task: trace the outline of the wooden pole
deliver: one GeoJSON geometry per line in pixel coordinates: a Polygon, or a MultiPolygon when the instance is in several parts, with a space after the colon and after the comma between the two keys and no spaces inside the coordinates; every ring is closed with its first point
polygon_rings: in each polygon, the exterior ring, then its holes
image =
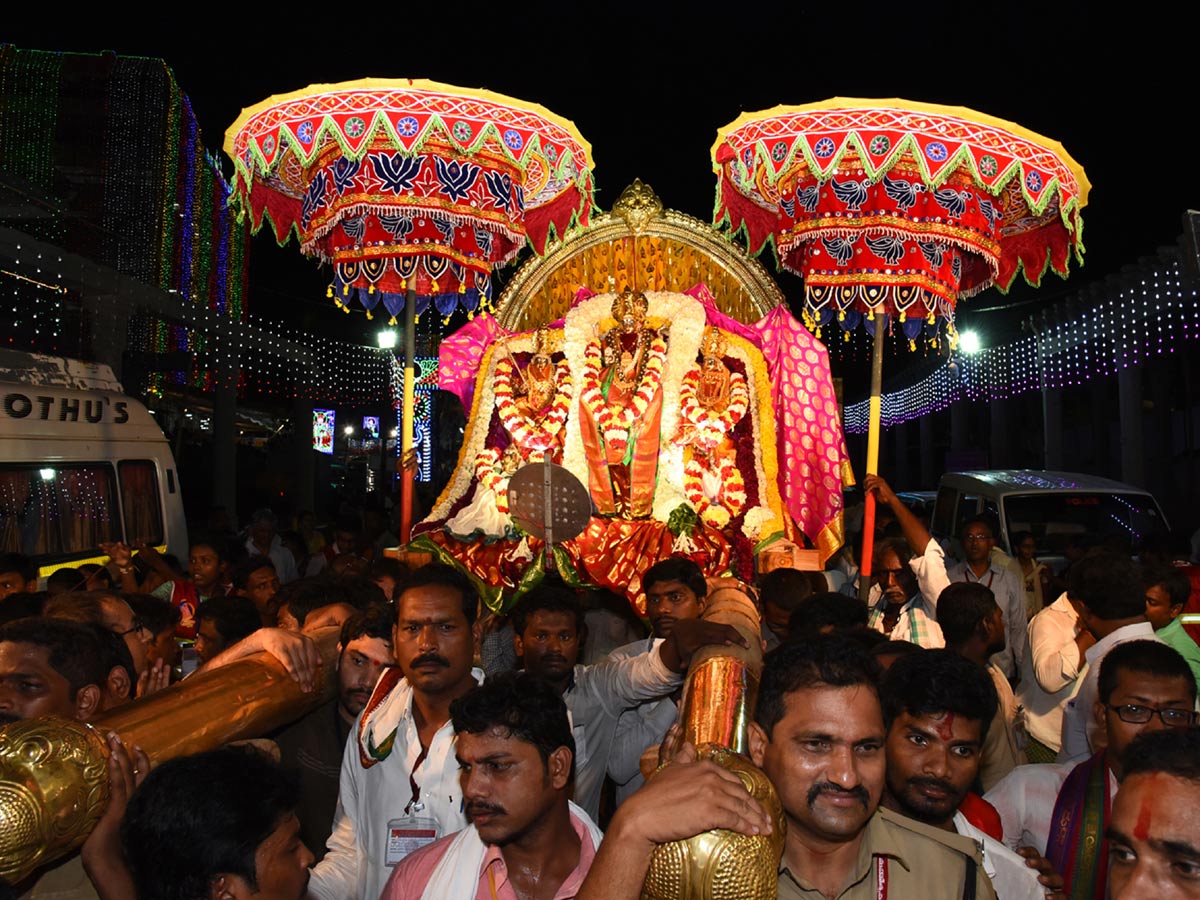
{"type": "MultiPolygon", "coordinates": [[[[867,453],[865,470],[868,475],[878,474],[881,416],[882,362],[886,317],[876,313],[873,341],[867,453]]],[[[875,518],[875,496],[868,492],[865,496],[862,539],[859,570],[859,595],[865,602],[868,598],[871,584],[875,518]]]]}
{"type": "Polygon", "coordinates": [[[401,431],[401,478],[402,492],[400,533],[399,537],[401,545],[407,544],[410,539],[413,520],[413,501],[415,470],[407,462],[414,445],[414,433],[413,422],[415,399],[416,364],[415,359],[415,330],[416,274],[408,279],[405,302],[404,321],[404,374],[401,431]]]}

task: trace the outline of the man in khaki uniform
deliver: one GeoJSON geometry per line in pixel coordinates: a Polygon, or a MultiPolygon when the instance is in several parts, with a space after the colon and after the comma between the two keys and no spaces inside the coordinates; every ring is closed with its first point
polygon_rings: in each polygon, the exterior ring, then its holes
{"type": "MultiPolygon", "coordinates": [[[[857,645],[838,637],[824,637],[801,644],[786,645],[771,655],[764,670],[755,720],[749,727],[749,754],[778,788],[788,828],[778,882],[780,900],[834,898],[841,900],[917,897],[927,900],[994,899],[995,895],[974,841],[909,820],[879,807],[885,784],[885,727],[876,684],[879,668],[857,645]]],[[[617,811],[578,900],[633,900],[637,898],[655,845],[716,828],[727,828],[754,835],[770,829],[768,818],[734,775],[708,762],[696,762],[694,751],[685,747],[678,757],[617,811]]]]}

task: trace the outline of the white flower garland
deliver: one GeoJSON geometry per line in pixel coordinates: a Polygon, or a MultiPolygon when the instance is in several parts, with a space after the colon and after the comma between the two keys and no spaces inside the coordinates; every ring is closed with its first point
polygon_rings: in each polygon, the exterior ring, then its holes
{"type": "MultiPolygon", "coordinates": [[[[669,323],[669,337],[661,383],[663,402],[660,456],[652,516],[663,523],[681,504],[690,504],[684,489],[685,471],[684,448],[668,441],[680,428],[683,381],[697,358],[707,320],[703,305],[688,295],[671,292],[647,292],[649,320],[656,326],[669,323]]],[[[496,403],[496,370],[504,356],[497,349],[481,361],[485,370],[477,382],[475,411],[477,420],[469,423],[458,467],[428,519],[444,520],[454,504],[475,486],[475,460],[484,447],[488,431],[488,417],[477,412],[492,409],[496,403]]],[[[595,296],[576,305],[566,316],[562,342],[567,373],[583,371],[587,344],[599,336],[601,322],[611,319],[611,306],[615,293],[595,296]]],[[[583,378],[571,378],[569,383],[558,384],[563,395],[569,394],[564,442],[563,465],[587,485],[589,464],[583,446],[577,413],[583,390],[583,378]]],[[[768,479],[775,479],[776,471],[766,472],[761,447],[753,461],[758,488],[756,497],[742,501],[751,507],[745,516],[743,530],[750,540],[759,540],[783,525],[769,504],[768,479]]],[[[754,385],[747,385],[748,403],[756,441],[762,441],[762,414],[772,415],[772,410],[759,408],[761,381],[765,376],[765,362],[758,352],[748,352],[741,341],[730,340],[727,356],[741,361],[754,385]]],[[[533,352],[534,331],[507,338],[515,352],[533,352]]]]}

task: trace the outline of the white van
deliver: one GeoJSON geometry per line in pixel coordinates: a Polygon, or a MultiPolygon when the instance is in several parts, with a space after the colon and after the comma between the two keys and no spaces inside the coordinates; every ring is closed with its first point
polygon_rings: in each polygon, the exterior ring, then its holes
{"type": "Polygon", "coordinates": [[[1011,537],[1021,531],[1030,531],[1036,540],[1038,559],[1061,557],[1069,539],[1087,534],[1100,539],[1118,534],[1136,549],[1147,535],[1169,532],[1168,522],[1153,496],[1141,488],[1097,476],[1065,472],[1030,470],[994,470],[947,473],[941,478],[932,516],[932,534],[940,540],[955,540],[963,523],[974,515],[988,515],[1000,523],[1000,533],[996,535],[997,546],[1012,555],[1011,537]]]}
{"type": "Polygon", "coordinates": [[[149,411],[138,401],[125,395],[109,367],[12,351],[0,351],[0,552],[17,552],[31,557],[38,569],[39,583],[58,568],[107,560],[98,545],[112,541],[144,541],[164,552],[186,555],[188,547],[185,520],[175,464],[168,442],[149,411]]]}

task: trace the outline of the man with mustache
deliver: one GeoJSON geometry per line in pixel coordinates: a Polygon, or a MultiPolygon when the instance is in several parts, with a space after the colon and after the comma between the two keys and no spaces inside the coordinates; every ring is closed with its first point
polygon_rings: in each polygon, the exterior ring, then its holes
{"type": "Polygon", "coordinates": [[[463,794],[471,824],[459,834],[445,838],[407,857],[394,870],[381,900],[466,900],[476,898],[574,897],[600,842],[600,831],[582,809],[569,802],[574,743],[566,706],[557,691],[542,679],[523,671],[493,677],[452,704],[451,713],[456,736],[463,794]]]}
{"type": "Polygon", "coordinates": [[[301,824],[301,837],[319,861],[324,856],[326,842],[330,835],[338,797],[340,772],[346,744],[357,716],[365,706],[382,672],[394,664],[392,645],[393,616],[390,607],[380,602],[352,616],[342,626],[338,648],[337,669],[338,695],[275,735],[274,739],[280,750],[281,762],[300,776],[300,797],[296,812],[301,824]]]}
{"type": "Polygon", "coordinates": [[[1023,717],[1007,678],[994,661],[995,654],[1004,647],[1007,638],[1003,612],[991,590],[984,585],[974,582],[956,582],[945,589],[938,601],[937,617],[948,649],[976,666],[990,678],[999,702],[990,724],[983,727],[983,741],[978,775],[982,790],[987,791],[1017,766],[1026,763],[1026,758],[1021,747],[1023,735],[1023,717]]]}
{"type": "Polygon", "coordinates": [[[513,609],[514,645],[527,671],[545,678],[562,696],[572,717],[576,771],[574,799],[591,816],[597,819],[601,790],[621,713],[643,701],[664,696],[680,685],[691,654],[704,645],[719,643],[744,643],[744,639],[732,627],[695,619],[677,619],[665,639],[649,652],[592,666],[575,664],[586,635],[580,601],[566,585],[545,582],[525,595],[513,609]]]}
{"type": "MultiPolygon", "coordinates": [[[[995,898],[975,842],[897,815],[879,807],[885,784],[885,727],[876,683],[879,667],[859,645],[839,636],[825,636],[783,645],[767,657],[754,721],[749,727],[749,755],[778,788],[787,827],[778,885],[780,900],[831,898],[866,900],[884,896],[938,900],[995,898]]],[[[771,829],[760,808],[731,773],[722,773],[710,762],[695,762],[694,751],[686,746],[679,756],[617,811],[577,900],[633,900],[638,897],[655,845],[716,828],[730,828],[750,835],[771,829]]]]}
{"type": "MultiPolygon", "coordinates": [[[[929,650],[902,657],[890,667],[881,686],[881,699],[888,730],[886,746],[886,786],[883,797],[884,807],[936,828],[970,837],[982,846],[984,866],[999,895],[1007,900],[1040,900],[1045,893],[1036,871],[1014,852],[970,823],[959,809],[979,774],[984,741],[998,707],[998,698],[987,672],[950,650],[929,650]]],[[[1056,888],[1060,882],[1046,875],[1056,888]]]]}
{"type": "Polygon", "coordinates": [[[407,579],[398,599],[392,637],[396,666],[385,669],[353,728],[342,759],[337,810],[326,854],[313,870],[309,892],[320,900],[377,900],[393,867],[411,852],[467,826],[450,721],[450,704],[476,686],[483,672],[471,669],[478,633],[478,593],[466,576],[452,567],[436,563],[421,567],[407,579]]]}

